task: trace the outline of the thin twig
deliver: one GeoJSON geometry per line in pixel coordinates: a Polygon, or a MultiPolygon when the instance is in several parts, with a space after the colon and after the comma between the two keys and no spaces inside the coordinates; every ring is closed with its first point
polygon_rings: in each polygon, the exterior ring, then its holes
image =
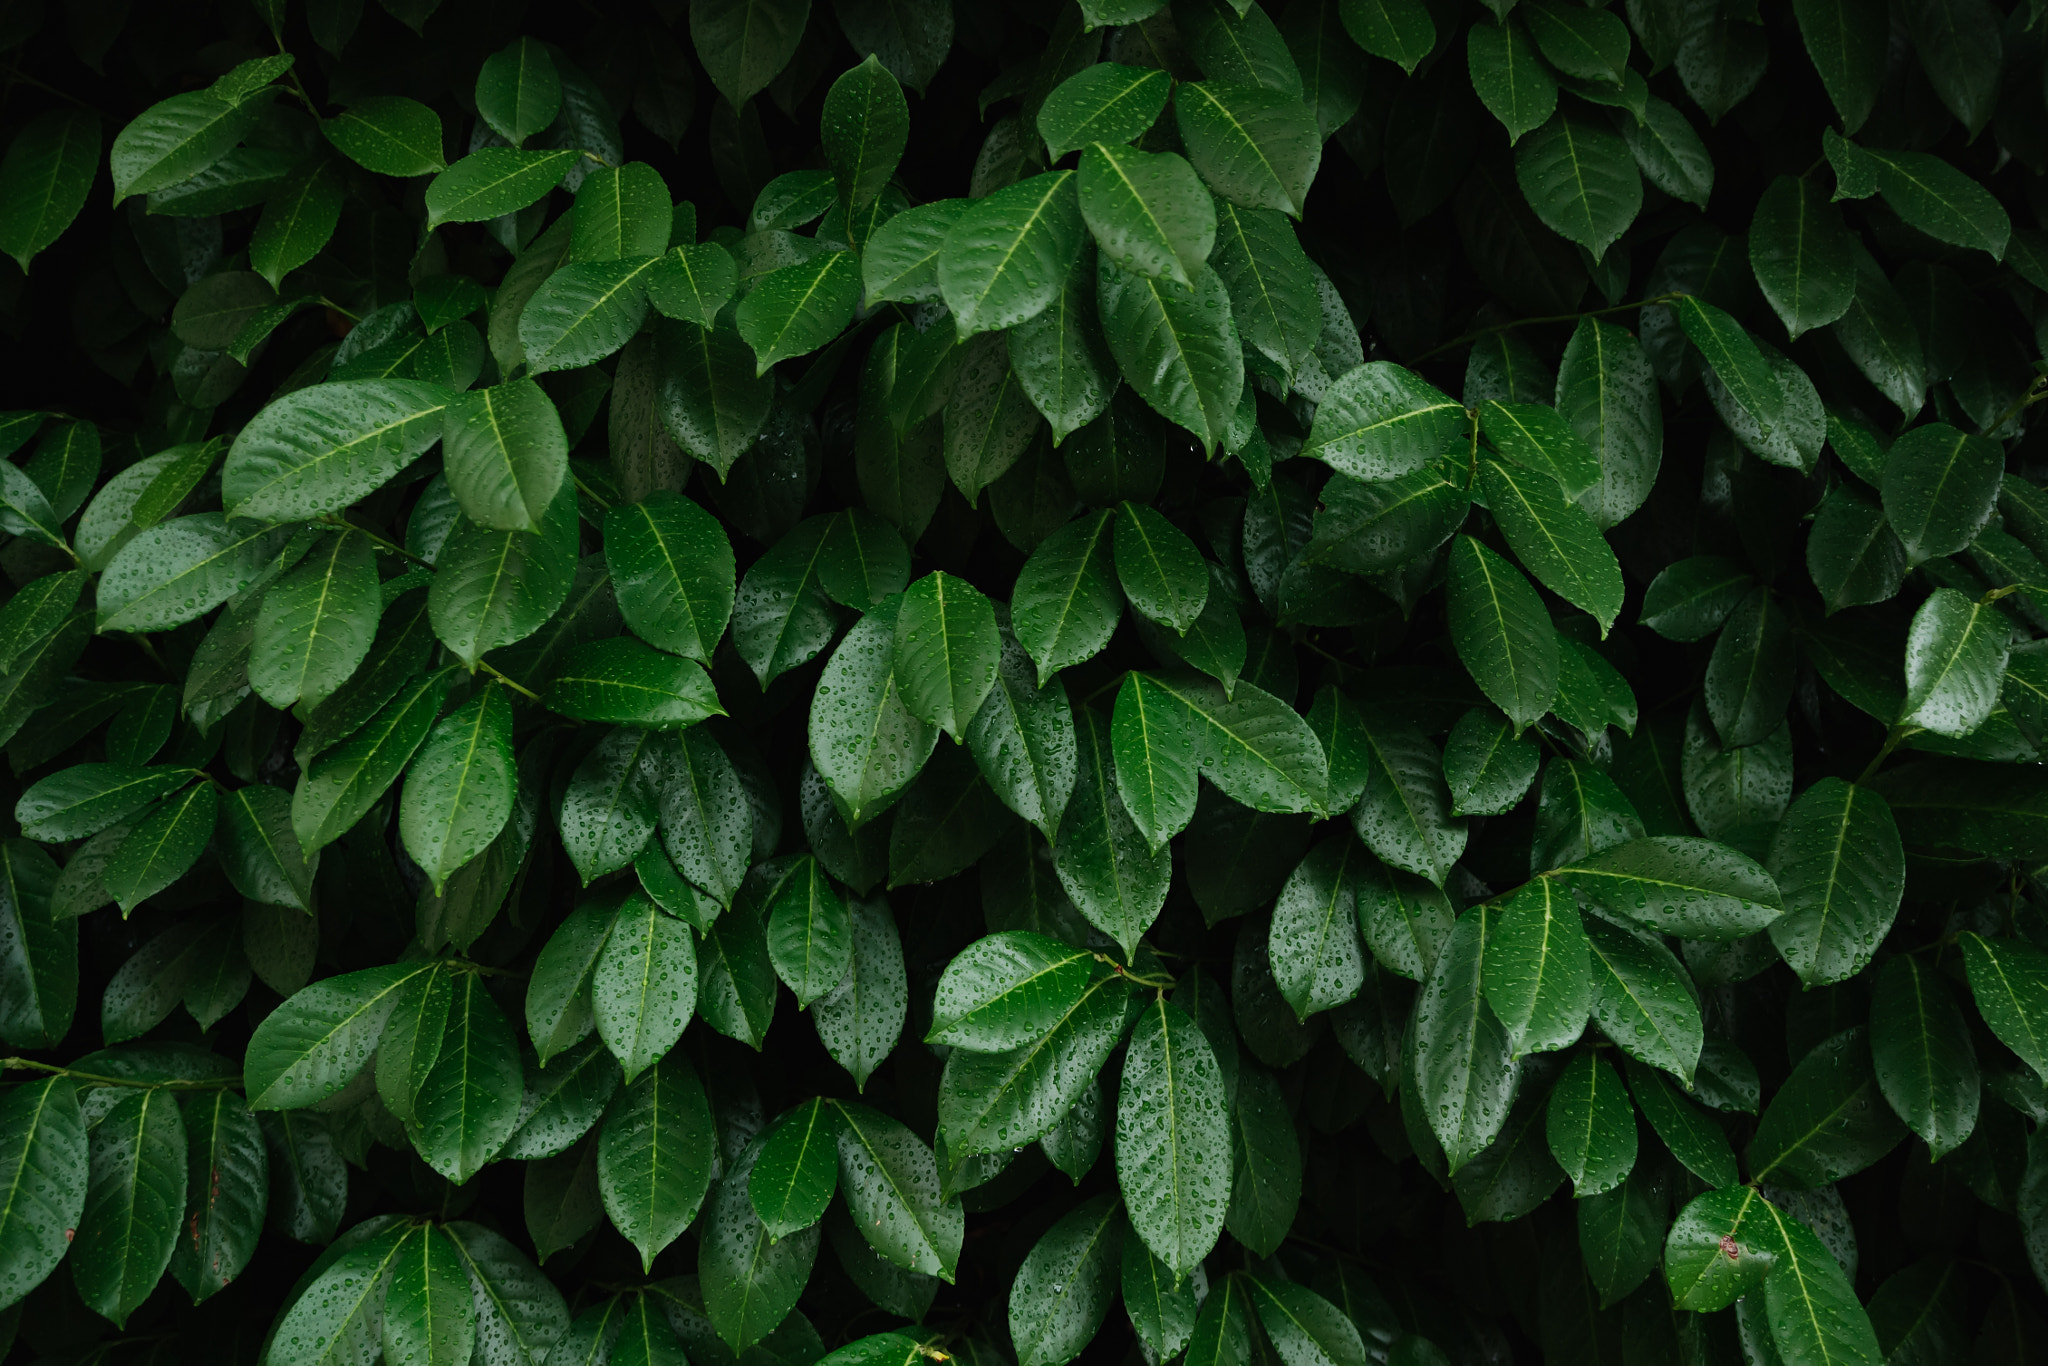
{"type": "Polygon", "coordinates": [[[1449,350],[1497,333],[1532,325],[1570,322],[1672,302],[1686,296],[1674,292],[1643,299],[1575,313],[1517,319],[1479,329],[1452,339],[1414,358],[1413,364],[1420,364],[1449,350]]]}
{"type": "Polygon", "coordinates": [[[240,1077],[205,1080],[149,1080],[113,1077],[42,1062],[17,1056],[0,1059],[0,1068],[38,1071],[71,1078],[91,1085],[149,1089],[194,1090],[219,1090],[239,1088],[243,1083],[240,1077]]]}
{"type": "Polygon", "coordinates": [[[402,546],[374,532],[351,523],[339,514],[328,514],[323,520],[326,524],[360,534],[388,553],[398,555],[430,571],[434,568],[432,563],[402,546]]]}
{"type": "Polygon", "coordinates": [[[506,675],[486,660],[479,659],[478,664],[479,668],[507,687],[521,694],[530,700],[538,703],[542,700],[540,696],[522,684],[506,675]]]}

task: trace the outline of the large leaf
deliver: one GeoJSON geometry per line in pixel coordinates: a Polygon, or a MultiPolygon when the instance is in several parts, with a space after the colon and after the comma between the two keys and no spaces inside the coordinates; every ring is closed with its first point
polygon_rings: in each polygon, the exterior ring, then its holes
{"type": "Polygon", "coordinates": [[[612,509],[605,517],[605,548],[623,617],[634,632],[656,647],[707,663],[732,614],[736,577],[733,553],[722,527],[696,504],[673,493],[658,492],[636,504],[612,509]]]}
{"type": "Polygon", "coordinates": [[[1554,876],[1567,880],[1591,898],[1624,919],[1658,931],[1704,940],[1734,940],[1768,926],[1782,914],[1781,893],[1770,875],[1756,863],[1725,845],[1691,837],[1656,836],[1632,841],[1557,870],[1554,876]]]}
{"type": "Polygon", "coordinates": [[[1557,636],[1539,597],[1523,576],[1511,564],[1470,536],[1460,536],[1453,544],[1449,572],[1449,614],[1453,645],[1483,692],[1519,727],[1530,725],[1548,710],[1558,688],[1559,652],[1557,636]]]}
{"type": "Polygon", "coordinates": [[[10,1307],[48,1276],[68,1250],[86,1204],[89,1157],[85,1122],[80,1109],[76,1084],[68,1077],[52,1076],[10,1087],[0,1099],[0,1181],[6,1194],[0,1203],[0,1297],[10,1307]]]}
{"type": "MultiPolygon", "coordinates": [[[[643,1072],[633,1084],[621,1091],[605,1117],[599,1138],[598,1179],[605,1210],[613,1224],[641,1254],[644,1268],[695,1220],[708,1191],[718,1155],[711,1111],[697,1073],[681,1055],[671,1053],[643,1072]]],[[[733,1192],[744,1200],[745,1180],[740,1177],[733,1192]]]]}
{"type": "Polygon", "coordinates": [[[1023,322],[1037,315],[1052,302],[1081,249],[1084,232],[1073,170],[1064,170],[1030,178],[1000,190],[968,207],[948,229],[938,261],[938,285],[961,338],[1023,322]]]}
{"type": "Polygon", "coordinates": [[[1965,1142],[1977,1126],[1980,1100],[1980,1073],[1967,1026],[1948,985],[1912,956],[1894,957],[1879,973],[1872,998],[1870,1045],[1878,1086],[1891,1107],[1926,1144],[1936,1161],[1965,1142]]]}
{"type": "Polygon", "coordinates": [[[1154,410],[1193,433],[1207,449],[1223,441],[1233,421],[1244,385],[1243,355],[1224,284],[1215,271],[1199,263],[1190,273],[1191,288],[1125,269],[1105,250],[1098,258],[1098,310],[1109,349],[1123,375],[1154,410]]]}
{"type": "Polygon", "coordinates": [[[263,408],[237,435],[222,470],[222,499],[232,516],[274,522],[316,517],[343,509],[387,483],[439,438],[451,394],[439,386],[408,379],[367,379],[317,385],[290,393],[263,408]]]}
{"type": "Polygon", "coordinates": [[[1264,88],[1214,80],[1180,86],[1173,98],[1177,122],[1192,165],[1218,195],[1248,209],[1271,208],[1300,217],[1321,159],[1321,139],[1313,116],[1297,97],[1264,88]]]}
{"type": "Polygon", "coordinates": [[[1799,797],[1778,827],[1766,866],[1778,886],[1785,914],[1768,926],[1773,944],[1805,983],[1816,984],[1845,980],[1863,969],[1890,929],[1904,894],[1906,863],[1895,820],[1881,795],[1835,778],[1822,778],[1799,797]]]}

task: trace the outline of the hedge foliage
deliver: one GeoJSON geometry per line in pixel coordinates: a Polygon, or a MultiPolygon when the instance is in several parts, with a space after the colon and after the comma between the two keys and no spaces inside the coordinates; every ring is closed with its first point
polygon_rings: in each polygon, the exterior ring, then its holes
{"type": "Polygon", "coordinates": [[[2048,1360],[2048,457],[2032,409],[2048,392],[2048,7],[2035,0],[1171,0],[725,0],[528,4],[481,0],[73,1],[0,7],[6,413],[0,415],[0,787],[0,1352],[13,1360],[427,1366],[1065,1366],[1412,1366],[1519,1361],[1817,1366],[2048,1360]]]}

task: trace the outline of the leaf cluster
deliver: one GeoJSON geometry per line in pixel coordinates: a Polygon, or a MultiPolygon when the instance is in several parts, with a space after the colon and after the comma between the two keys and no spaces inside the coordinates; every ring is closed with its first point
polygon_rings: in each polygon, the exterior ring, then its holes
{"type": "Polygon", "coordinates": [[[12,334],[0,455],[0,1357],[83,1363],[198,1356],[279,1366],[922,1366],[1463,1364],[2025,1362],[2048,1354],[2048,457],[2034,408],[2048,393],[2048,27],[2039,1],[1007,0],[704,0],[506,7],[473,0],[229,0],[136,7],[79,1],[5,11],[0,312],[12,334]]]}

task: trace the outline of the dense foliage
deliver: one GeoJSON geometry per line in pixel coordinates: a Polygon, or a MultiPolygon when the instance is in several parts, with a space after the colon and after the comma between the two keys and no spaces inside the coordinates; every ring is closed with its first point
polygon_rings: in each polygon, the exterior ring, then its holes
{"type": "Polygon", "coordinates": [[[207,1360],[331,1366],[921,1366],[1578,1362],[1813,1365],[2048,1360],[2048,460],[2031,407],[2048,393],[2048,10],[2039,0],[1171,0],[686,0],[570,5],[477,0],[23,1],[0,7],[6,409],[0,416],[0,823],[0,1354],[17,1361],[207,1360]]]}

